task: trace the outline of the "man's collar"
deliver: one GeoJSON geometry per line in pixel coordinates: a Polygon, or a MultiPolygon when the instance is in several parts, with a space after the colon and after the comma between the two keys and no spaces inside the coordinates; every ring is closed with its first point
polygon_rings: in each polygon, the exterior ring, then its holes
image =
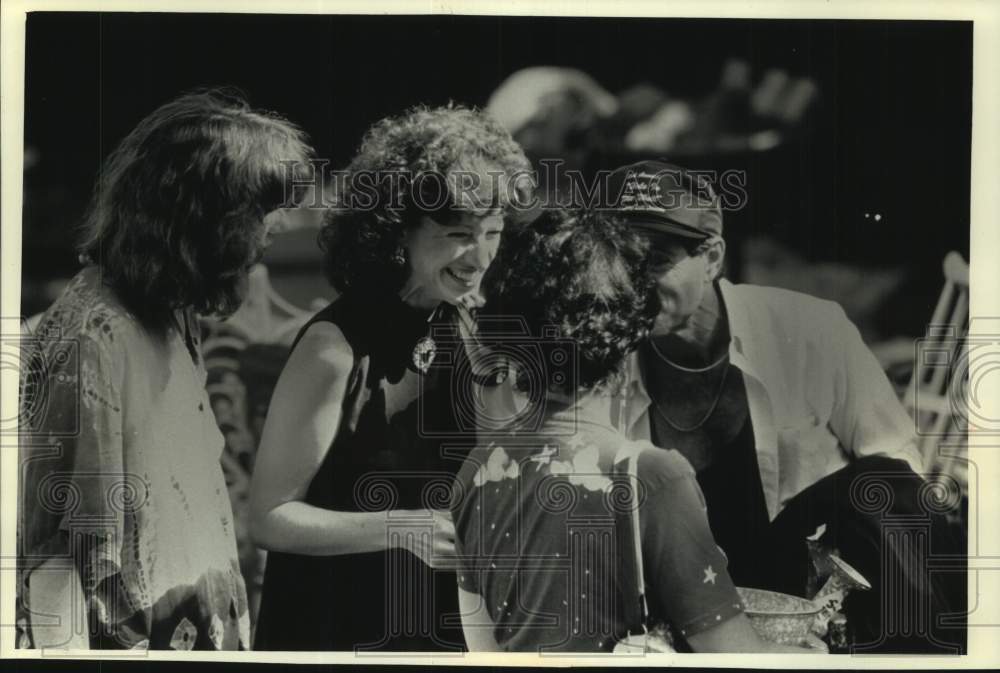
{"type": "Polygon", "coordinates": [[[628,396],[639,395],[645,399],[648,404],[649,399],[645,390],[645,386],[642,380],[642,375],[638,348],[628,356],[626,365],[628,396]]]}
{"type": "MultiPolygon", "coordinates": [[[[632,430],[646,412],[652,401],[644,385],[639,359],[639,351],[635,350],[628,356],[626,366],[626,379],[623,396],[618,407],[617,418],[613,417],[612,420],[619,430],[634,438],[638,435],[632,430]]],[[[644,433],[637,436],[645,436],[644,433]]]]}
{"type": "Polygon", "coordinates": [[[730,335],[730,356],[734,351],[743,356],[743,346],[740,335],[744,334],[748,323],[745,306],[738,300],[736,287],[725,278],[719,278],[718,285],[727,321],[730,335]]]}

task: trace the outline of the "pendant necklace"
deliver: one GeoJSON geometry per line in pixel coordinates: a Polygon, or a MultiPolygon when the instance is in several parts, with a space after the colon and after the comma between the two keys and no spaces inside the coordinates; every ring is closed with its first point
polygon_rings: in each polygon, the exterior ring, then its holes
{"type": "Polygon", "coordinates": [[[431,336],[424,336],[418,340],[414,347],[412,354],[412,362],[415,369],[422,374],[426,374],[433,362],[437,352],[437,347],[435,342],[431,336]]]}
{"type": "MultiPolygon", "coordinates": [[[[437,345],[432,336],[425,334],[415,344],[411,355],[411,359],[414,369],[421,374],[427,374],[437,354],[437,345]]],[[[435,319],[441,313],[443,305],[439,305],[428,317],[426,321],[429,331],[435,319]]]]}

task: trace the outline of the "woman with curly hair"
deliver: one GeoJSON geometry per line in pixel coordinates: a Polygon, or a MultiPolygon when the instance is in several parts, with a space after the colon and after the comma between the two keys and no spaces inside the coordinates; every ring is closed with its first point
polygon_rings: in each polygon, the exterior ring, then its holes
{"type": "Polygon", "coordinates": [[[320,235],[329,279],[341,295],[303,327],[276,387],[258,453],[251,492],[251,532],[258,544],[269,551],[255,642],[256,649],[293,650],[407,651],[461,649],[464,645],[457,612],[454,573],[442,568],[454,557],[453,530],[447,505],[451,480],[473,440],[474,420],[460,415],[473,394],[472,380],[457,373],[468,370],[464,337],[472,336],[469,306],[476,304],[481,280],[496,255],[506,216],[526,197],[528,164],[519,147],[493,119],[460,106],[434,109],[418,108],[400,117],[381,120],[370,129],[348,171],[339,206],[331,211],[320,235]]]}
{"type": "Polygon", "coordinates": [[[535,223],[508,240],[489,288],[480,337],[496,358],[509,360],[521,418],[482,442],[469,455],[456,480],[452,503],[459,559],[459,599],[469,650],[610,652],[631,634],[643,634],[643,626],[669,622],[679,639],[696,651],[807,651],[762,642],[743,613],[742,601],[726,571],[726,559],[714,542],[693,470],[680,453],[629,440],[610,425],[612,396],[627,357],[652,326],[659,309],[646,264],[647,245],[622,222],[598,213],[546,211],[535,223]],[[520,325],[520,337],[508,324],[511,320],[520,325]]]}
{"type": "Polygon", "coordinates": [[[196,314],[230,315],[243,300],[249,267],[262,255],[272,233],[281,226],[293,184],[285,162],[305,163],[312,153],[301,130],[274,114],[253,110],[240,96],[220,90],[188,94],[164,105],[142,120],[107,159],[96,187],[79,250],[86,265],[44,315],[34,337],[24,340],[19,537],[19,646],[40,647],[163,649],[247,649],[250,645],[246,594],[238,563],[231,508],[219,460],[224,444],[206,393],[196,314]],[[79,596],[85,604],[83,629],[78,620],[79,596]],[[48,615],[60,616],[58,627],[48,615]]]}

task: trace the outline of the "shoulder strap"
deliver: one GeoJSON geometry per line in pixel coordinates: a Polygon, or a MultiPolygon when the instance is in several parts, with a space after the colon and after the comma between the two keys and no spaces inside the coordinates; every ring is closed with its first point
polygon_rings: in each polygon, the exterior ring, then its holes
{"type": "Polygon", "coordinates": [[[629,506],[624,513],[619,513],[619,531],[622,544],[618,547],[621,561],[619,566],[622,574],[625,593],[623,600],[629,634],[647,633],[648,609],[646,601],[639,515],[639,501],[637,467],[638,457],[636,452],[625,460],[615,466],[615,472],[626,479],[629,492],[629,506]]]}
{"type": "Polygon", "coordinates": [[[333,319],[334,302],[332,302],[316,313],[303,324],[296,335],[290,347],[289,352],[293,350],[309,328],[314,324],[318,322],[335,322],[333,319]]]}
{"type": "Polygon", "coordinates": [[[639,514],[638,478],[637,473],[638,451],[628,458],[628,472],[630,484],[631,498],[630,517],[632,525],[632,535],[637,581],[637,591],[640,603],[643,633],[647,633],[648,609],[645,591],[643,559],[641,541],[641,532],[639,514]]]}

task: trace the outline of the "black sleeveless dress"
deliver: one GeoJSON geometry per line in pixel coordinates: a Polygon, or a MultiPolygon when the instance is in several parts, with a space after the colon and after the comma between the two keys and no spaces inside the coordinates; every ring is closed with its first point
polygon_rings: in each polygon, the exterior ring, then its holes
{"type": "MultiPolygon", "coordinates": [[[[327,321],[338,325],[354,352],[354,362],[343,404],[342,419],[330,449],[307,491],[306,503],[338,511],[376,511],[410,509],[448,509],[452,480],[475,441],[471,419],[462,416],[471,390],[468,377],[454,374],[468,368],[459,324],[470,315],[445,304],[429,319],[394,296],[345,294],[312,318],[299,334],[299,339],[312,322],[327,321]],[[430,334],[436,346],[436,357],[425,373],[419,373],[413,362],[414,346],[430,334]]],[[[254,645],[258,650],[357,651],[459,651],[464,648],[454,572],[430,569],[408,551],[397,548],[382,552],[321,557],[269,552],[254,645]]],[[[429,521],[403,517],[390,524],[390,536],[430,532],[429,521]]]]}

